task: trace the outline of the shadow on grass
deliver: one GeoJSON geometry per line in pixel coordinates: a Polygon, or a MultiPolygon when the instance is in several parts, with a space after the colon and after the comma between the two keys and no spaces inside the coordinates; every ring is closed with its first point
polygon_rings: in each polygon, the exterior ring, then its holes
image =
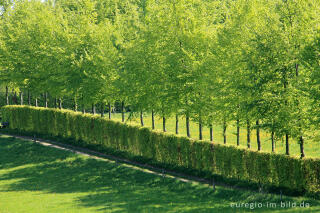
{"type": "MultiPolygon", "coordinates": [[[[11,138],[0,138],[0,171],[6,169],[9,171],[0,175],[0,180],[10,180],[17,179],[18,181],[8,184],[4,189],[0,189],[0,191],[41,191],[49,193],[84,193],[79,195],[76,201],[76,205],[87,207],[97,207],[101,212],[105,211],[120,212],[239,212],[249,210],[244,208],[235,210],[230,207],[230,203],[251,203],[258,202],[265,203],[269,202],[280,203],[280,196],[265,194],[260,194],[248,191],[228,189],[219,186],[215,192],[210,188],[199,184],[185,183],[168,178],[164,178],[136,170],[114,163],[79,156],[73,153],[46,147],[33,143],[11,138]]],[[[320,206],[320,201],[304,200],[314,206],[320,206]]],[[[302,201],[296,198],[284,197],[285,201],[299,202],[302,201]]],[[[254,209],[262,212],[275,212],[274,208],[265,209],[254,209]]],[[[315,209],[304,209],[308,212],[319,212],[320,208],[315,209]]],[[[297,212],[303,209],[296,209],[297,212]]],[[[294,212],[293,208],[290,212],[294,212]]]]}
{"type": "Polygon", "coordinates": [[[62,160],[74,155],[73,153],[69,152],[62,152],[57,149],[49,149],[41,145],[16,139],[13,137],[0,137],[0,160],[1,164],[0,165],[0,169],[7,169],[25,165],[28,164],[51,162],[59,159],[62,160]]]}

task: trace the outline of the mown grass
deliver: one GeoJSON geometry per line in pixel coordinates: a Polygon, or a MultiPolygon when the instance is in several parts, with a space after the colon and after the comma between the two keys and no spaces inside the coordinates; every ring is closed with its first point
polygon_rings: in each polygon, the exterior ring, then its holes
{"type": "Polygon", "coordinates": [[[226,188],[217,186],[215,193],[208,185],[193,183],[187,183],[169,178],[164,178],[137,170],[115,162],[93,159],[65,151],[43,146],[30,142],[1,135],[0,140],[0,213],[38,212],[36,213],[51,212],[57,213],[62,212],[170,212],[247,212],[250,208],[230,208],[231,203],[261,203],[265,206],[254,210],[260,212],[320,212],[320,202],[306,198],[283,197],[283,201],[299,204],[303,202],[311,204],[311,208],[281,208],[280,196],[226,188]],[[267,203],[276,203],[278,208],[266,208],[267,203]]]}
{"type": "MultiPolygon", "coordinates": [[[[320,143],[316,141],[306,140],[305,145],[305,151],[306,157],[320,158],[320,143]]],[[[261,144],[262,150],[267,152],[271,152],[271,134],[264,131],[260,131],[261,144]]],[[[231,124],[227,129],[227,143],[236,146],[236,126],[231,124]]],[[[223,130],[221,125],[214,125],[213,128],[214,143],[223,143],[223,136],[222,134],[223,130]]],[[[290,155],[298,157],[300,156],[300,146],[297,141],[290,138],[290,155]]],[[[199,139],[199,127],[197,123],[191,120],[190,127],[191,137],[195,139],[199,139]]],[[[246,148],[247,148],[247,132],[245,128],[240,128],[240,146],[246,148]]],[[[285,143],[284,139],[277,139],[276,142],[276,148],[275,152],[281,154],[285,154],[285,143]]],[[[168,132],[175,133],[175,117],[167,118],[166,124],[166,128],[168,132]]],[[[179,117],[179,134],[186,136],[186,123],[184,117],[179,117]]],[[[256,131],[252,129],[251,134],[251,150],[257,150],[256,131]]],[[[144,114],[144,122],[145,126],[150,127],[152,126],[151,115],[148,114],[144,114]]],[[[126,122],[140,124],[140,120],[137,115],[129,120],[127,120],[130,114],[126,113],[126,122]]],[[[162,118],[156,116],[155,123],[155,128],[162,131],[162,118]]],[[[210,138],[209,128],[203,126],[203,139],[209,140],[210,138]]],[[[112,113],[112,119],[114,120],[121,121],[121,113],[112,113]]]]}

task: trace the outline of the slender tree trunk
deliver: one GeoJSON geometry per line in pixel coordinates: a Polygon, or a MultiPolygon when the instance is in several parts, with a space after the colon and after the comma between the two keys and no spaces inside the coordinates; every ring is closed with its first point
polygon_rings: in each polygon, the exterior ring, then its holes
{"type": "MultiPolygon", "coordinates": [[[[286,69],[284,69],[283,76],[283,85],[285,93],[286,96],[287,88],[287,83],[288,85],[287,78],[287,74],[286,69]]],[[[287,155],[291,154],[289,152],[289,137],[288,133],[285,134],[286,146],[286,155],[287,155]]],[[[286,99],[285,101],[285,105],[288,105],[288,101],[286,99]]]]}
{"type": "Polygon", "coordinates": [[[59,109],[62,109],[62,100],[63,99],[59,98],[59,109]]]}
{"type": "Polygon", "coordinates": [[[14,93],[14,89],[12,89],[11,93],[9,95],[11,99],[11,104],[15,105],[14,94],[16,94],[14,93]],[[10,95],[11,94],[11,95],[10,95]]]}
{"type": "Polygon", "coordinates": [[[78,110],[78,106],[76,97],[74,97],[74,111],[77,112],[78,110]]]}
{"type": "Polygon", "coordinates": [[[224,120],[223,127],[223,132],[224,144],[228,143],[227,142],[226,132],[227,126],[225,121],[224,120]]]}
{"type": "Polygon", "coordinates": [[[251,121],[247,120],[247,146],[249,150],[251,147],[251,131],[250,122],[251,121]]]}
{"type": "Polygon", "coordinates": [[[125,120],[124,109],[124,101],[122,101],[121,106],[122,118],[122,122],[126,121],[125,120]]]}
{"type": "Polygon", "coordinates": [[[261,149],[260,133],[260,131],[259,120],[257,120],[256,123],[257,128],[256,131],[257,141],[258,151],[262,150],[261,149]]]}
{"type": "Polygon", "coordinates": [[[11,104],[9,102],[9,90],[7,85],[6,88],[6,105],[7,105],[11,104]]]}
{"type": "Polygon", "coordinates": [[[111,103],[109,101],[108,105],[108,109],[109,111],[108,112],[108,116],[110,120],[111,118],[111,103]]]}
{"type": "Polygon", "coordinates": [[[82,108],[82,113],[85,114],[86,113],[85,110],[85,105],[83,103],[82,108]]]}
{"type": "Polygon", "coordinates": [[[163,118],[163,132],[166,132],[166,119],[164,115],[163,118]]]}
{"type": "Polygon", "coordinates": [[[286,155],[290,155],[289,148],[289,135],[287,134],[285,134],[285,138],[286,142],[285,141],[286,145],[286,155]]]}
{"type": "Polygon", "coordinates": [[[46,91],[44,95],[45,99],[45,108],[48,108],[48,95],[46,91]]]}
{"type": "Polygon", "coordinates": [[[18,105],[18,100],[16,90],[14,93],[14,104],[17,105],[18,105]]]}
{"type": "Polygon", "coordinates": [[[304,141],[303,136],[300,136],[300,155],[301,153],[300,157],[301,159],[305,157],[304,148],[304,141]]]}
{"type": "Polygon", "coordinates": [[[96,108],[95,104],[92,104],[92,114],[95,115],[96,113],[96,108]]]}
{"type": "Polygon", "coordinates": [[[38,98],[36,96],[35,101],[35,106],[38,107],[38,98]]]}
{"type": "Polygon", "coordinates": [[[210,141],[213,142],[213,127],[211,123],[210,125],[210,131],[209,129],[210,133],[210,141]]]}
{"type": "Polygon", "coordinates": [[[23,92],[21,90],[20,95],[20,105],[23,105],[24,104],[23,99],[23,92]]]}
{"type": "Polygon", "coordinates": [[[152,110],[152,129],[155,129],[155,123],[154,114],[154,110],[152,110]]]}
{"type": "Polygon", "coordinates": [[[175,131],[176,129],[176,134],[179,134],[179,117],[177,113],[176,115],[176,126],[175,131]]]}
{"type": "Polygon", "coordinates": [[[143,115],[143,111],[141,109],[140,114],[140,119],[141,125],[143,128],[144,124],[143,115]]]}
{"type": "Polygon", "coordinates": [[[238,117],[237,122],[237,146],[241,145],[240,144],[240,122],[238,117]]]}
{"type": "Polygon", "coordinates": [[[57,97],[55,97],[55,100],[54,107],[57,108],[57,97]]]}
{"type": "MultiPolygon", "coordinates": [[[[300,157],[301,159],[305,157],[304,148],[304,141],[303,136],[300,136],[299,140],[300,142],[300,157]]],[[[295,64],[296,73],[296,77],[300,76],[299,75],[299,64],[295,64]]],[[[301,119],[299,115],[299,128],[301,131],[301,126],[300,121],[301,119]]],[[[297,100],[298,104],[298,108],[300,112],[300,110],[299,108],[300,108],[299,100],[297,100]]]]}
{"type": "Polygon", "coordinates": [[[189,114],[187,114],[186,119],[186,123],[187,137],[191,138],[189,137],[191,137],[190,132],[190,127],[189,114]]]}
{"type": "Polygon", "coordinates": [[[28,95],[27,93],[28,97],[28,105],[31,106],[31,94],[29,90],[28,91],[28,95]]]}
{"type": "Polygon", "coordinates": [[[275,142],[274,135],[274,131],[272,131],[271,136],[272,148],[272,152],[275,152],[275,142]]]}
{"type": "Polygon", "coordinates": [[[105,105],[102,101],[101,105],[100,112],[101,117],[104,117],[104,111],[105,105]]]}
{"type": "Polygon", "coordinates": [[[202,140],[203,139],[202,130],[202,122],[200,118],[199,123],[199,140],[202,140]]]}

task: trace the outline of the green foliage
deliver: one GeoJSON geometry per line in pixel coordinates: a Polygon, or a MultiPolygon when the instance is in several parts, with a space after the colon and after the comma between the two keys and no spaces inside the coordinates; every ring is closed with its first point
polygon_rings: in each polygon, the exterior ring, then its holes
{"type": "Polygon", "coordinates": [[[320,163],[319,159],[299,159],[282,155],[257,152],[224,145],[214,144],[204,141],[196,141],[187,138],[165,133],[152,131],[147,128],[128,125],[91,115],[78,113],[72,111],[40,108],[21,106],[7,106],[2,108],[2,113],[5,121],[9,121],[9,128],[13,130],[75,139],[89,146],[97,146],[124,152],[131,156],[139,157],[150,160],[156,163],[169,166],[171,168],[182,168],[212,175],[217,175],[221,177],[238,181],[246,181],[270,187],[276,187],[301,193],[320,194],[320,163]]]}
{"type": "MultiPolygon", "coordinates": [[[[311,211],[316,212],[320,210],[320,201],[305,197],[298,197],[280,196],[276,194],[263,194],[247,190],[235,189],[219,186],[213,191],[211,186],[193,181],[189,182],[180,181],[170,176],[163,177],[150,173],[150,169],[146,170],[142,167],[137,168],[126,162],[95,159],[67,151],[41,145],[28,141],[12,137],[0,135],[0,160],[1,164],[0,201],[6,200],[0,206],[0,212],[12,212],[16,213],[29,212],[46,213],[50,212],[79,213],[95,213],[105,209],[109,212],[170,212],[174,213],[187,212],[202,212],[209,213],[213,211],[224,212],[234,212],[235,208],[230,207],[230,203],[252,203],[256,202],[263,203],[278,203],[277,207],[270,211],[283,212],[292,212],[311,211]],[[310,204],[310,208],[283,208],[279,205],[281,201],[300,203],[304,202],[310,204]],[[17,198],[21,202],[16,202],[17,198]]],[[[271,210],[265,206],[256,210],[263,213],[271,210]]],[[[156,172],[162,172],[155,169],[151,169],[156,172]]]]}
{"type": "MultiPolygon", "coordinates": [[[[133,113],[152,111],[161,116],[182,115],[206,126],[214,124],[230,125],[235,120],[239,121],[240,126],[259,120],[261,129],[274,133],[277,139],[287,135],[294,139],[317,139],[315,132],[319,123],[318,95],[319,79],[318,71],[319,8],[319,1],[307,0],[287,1],[251,0],[222,1],[188,0],[173,1],[165,0],[96,0],[16,1],[2,0],[0,4],[2,11],[0,21],[0,85],[8,86],[18,92],[31,92],[35,98],[46,92],[52,97],[73,99],[85,108],[94,104],[124,101],[133,113]]],[[[251,124],[252,129],[258,127],[251,124]]]]}
{"type": "Polygon", "coordinates": [[[111,82],[117,77],[115,70],[117,66],[118,57],[116,48],[113,42],[114,26],[106,19],[96,24],[97,20],[95,9],[95,3],[91,1],[73,2],[57,2],[55,8],[48,3],[42,3],[38,1],[19,1],[3,15],[1,20],[0,53],[0,71],[1,81],[9,85],[17,87],[22,91],[30,91],[35,96],[48,92],[53,96],[59,97],[66,96],[78,98],[83,104],[91,104],[112,99],[114,95],[111,82]]]}

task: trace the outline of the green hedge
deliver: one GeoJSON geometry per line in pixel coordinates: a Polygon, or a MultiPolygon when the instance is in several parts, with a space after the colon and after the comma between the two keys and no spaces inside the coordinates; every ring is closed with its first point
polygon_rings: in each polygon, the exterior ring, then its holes
{"type": "Polygon", "coordinates": [[[44,135],[48,135],[74,139],[76,141],[81,141],[85,144],[123,152],[143,159],[147,159],[158,164],[169,166],[169,167],[195,171],[199,174],[209,174],[240,182],[248,182],[265,186],[286,189],[301,193],[313,194],[319,196],[320,192],[320,159],[299,159],[283,155],[259,152],[211,143],[204,141],[198,141],[183,137],[161,132],[153,131],[148,128],[130,125],[102,118],[97,115],[84,114],[66,110],[48,109],[39,107],[17,106],[6,106],[2,108],[4,120],[10,123],[9,129],[25,132],[30,132],[44,135]]]}

